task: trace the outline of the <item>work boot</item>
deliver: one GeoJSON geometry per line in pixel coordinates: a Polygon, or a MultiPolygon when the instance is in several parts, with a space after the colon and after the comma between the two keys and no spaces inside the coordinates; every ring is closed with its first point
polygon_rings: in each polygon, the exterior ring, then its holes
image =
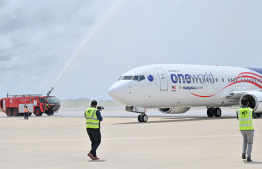
{"type": "Polygon", "coordinates": [[[252,161],[251,157],[247,157],[247,162],[252,162],[252,161]]]}
{"type": "Polygon", "coordinates": [[[94,156],[94,160],[99,160],[101,158],[95,157],[94,156]]]}
{"type": "Polygon", "coordinates": [[[242,159],[246,159],[246,154],[243,153],[242,155],[242,159]]]}
{"type": "Polygon", "coordinates": [[[87,156],[88,156],[93,160],[95,160],[92,154],[90,153],[88,153],[87,156]]]}

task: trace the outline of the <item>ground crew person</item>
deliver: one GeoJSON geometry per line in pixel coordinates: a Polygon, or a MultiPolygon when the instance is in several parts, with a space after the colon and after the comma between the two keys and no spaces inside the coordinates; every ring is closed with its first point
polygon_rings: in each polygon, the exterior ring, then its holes
{"type": "Polygon", "coordinates": [[[249,103],[249,102],[247,98],[245,98],[241,100],[241,102],[242,108],[238,109],[237,112],[237,117],[239,121],[239,130],[240,130],[243,137],[243,146],[242,155],[242,159],[246,159],[246,152],[247,154],[247,162],[252,162],[251,155],[253,143],[254,131],[253,125],[252,118],[257,118],[256,114],[254,113],[253,109],[252,109],[248,107],[249,103]]]}
{"type": "Polygon", "coordinates": [[[24,109],[24,118],[25,120],[29,118],[28,117],[29,111],[27,106],[25,104],[24,109]]]}
{"type": "Polygon", "coordinates": [[[91,143],[91,150],[87,155],[93,160],[98,160],[101,159],[97,157],[96,152],[97,149],[101,142],[100,122],[101,121],[103,120],[100,112],[97,108],[96,110],[97,102],[98,101],[94,100],[91,103],[91,107],[89,108],[85,111],[86,123],[86,129],[90,139],[91,143]]]}

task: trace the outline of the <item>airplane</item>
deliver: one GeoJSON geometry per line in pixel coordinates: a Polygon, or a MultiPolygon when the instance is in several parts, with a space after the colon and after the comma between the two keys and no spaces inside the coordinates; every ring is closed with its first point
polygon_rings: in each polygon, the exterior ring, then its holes
{"type": "Polygon", "coordinates": [[[127,106],[124,110],[131,112],[139,113],[138,120],[140,122],[148,122],[148,117],[145,112],[149,108],[157,108],[160,112],[168,114],[174,114],[185,113],[192,107],[206,106],[207,110],[207,117],[220,117],[222,113],[219,107],[223,107],[239,105],[241,106],[241,99],[245,98],[249,99],[249,105],[260,118],[262,114],[262,68],[248,68],[240,67],[201,65],[173,64],[157,64],[155,65],[147,65],[135,68],[126,72],[108,89],[108,93],[113,99],[127,106]]]}

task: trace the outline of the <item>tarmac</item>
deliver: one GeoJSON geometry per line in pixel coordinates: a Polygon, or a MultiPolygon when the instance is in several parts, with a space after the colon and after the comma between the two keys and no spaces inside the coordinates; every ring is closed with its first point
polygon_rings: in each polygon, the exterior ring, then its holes
{"type": "Polygon", "coordinates": [[[205,109],[191,109],[188,113],[176,115],[168,115],[162,114],[156,110],[150,110],[147,114],[149,118],[148,122],[140,124],[137,120],[137,114],[125,112],[123,108],[112,108],[102,111],[102,115],[104,119],[101,126],[102,142],[98,149],[97,154],[100,160],[92,161],[87,155],[90,149],[90,142],[85,127],[85,119],[83,116],[85,108],[79,108],[77,109],[61,109],[61,111],[53,116],[45,116],[39,117],[33,116],[26,120],[22,117],[8,117],[2,112],[0,112],[0,164],[1,168],[6,169],[12,168],[27,169],[35,168],[40,169],[44,168],[67,169],[97,168],[101,169],[120,168],[150,169],[155,168],[195,168],[210,168],[214,169],[219,168],[250,168],[255,169],[257,168],[262,169],[262,118],[254,119],[255,135],[252,156],[253,162],[249,163],[241,159],[242,143],[242,137],[238,129],[238,121],[235,114],[235,109],[222,109],[223,113],[221,118],[207,118],[205,109]]]}

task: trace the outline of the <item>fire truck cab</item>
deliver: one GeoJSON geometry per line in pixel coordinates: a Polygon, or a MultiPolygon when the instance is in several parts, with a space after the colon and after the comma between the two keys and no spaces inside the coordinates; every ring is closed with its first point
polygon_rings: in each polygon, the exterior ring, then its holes
{"type": "Polygon", "coordinates": [[[47,100],[48,104],[48,108],[45,113],[49,116],[55,115],[54,114],[54,112],[58,112],[59,108],[61,107],[59,98],[58,98],[54,96],[45,96],[43,97],[47,100]]]}
{"type": "Polygon", "coordinates": [[[24,108],[25,104],[28,108],[29,110],[29,114],[30,116],[33,112],[36,116],[42,116],[43,113],[48,109],[47,105],[48,103],[46,99],[40,94],[26,94],[24,95],[10,95],[5,98],[2,98],[1,101],[1,108],[4,113],[6,113],[6,115],[10,117],[12,116],[16,116],[23,115],[24,113],[24,108]]]}

